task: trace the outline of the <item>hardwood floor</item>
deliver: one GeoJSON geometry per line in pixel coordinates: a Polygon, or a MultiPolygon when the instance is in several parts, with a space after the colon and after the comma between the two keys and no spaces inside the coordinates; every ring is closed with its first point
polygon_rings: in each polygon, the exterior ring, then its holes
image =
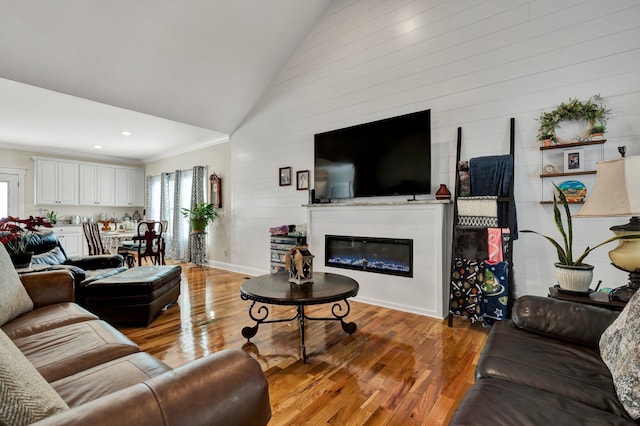
{"type": "MultiPolygon", "coordinates": [[[[434,425],[447,424],[460,399],[473,382],[473,374],[479,353],[489,331],[480,325],[456,318],[451,329],[444,321],[352,301],[350,314],[345,320],[355,322],[359,329],[352,335],[347,335],[336,321],[314,321],[305,323],[308,362],[303,365],[300,352],[300,339],[297,321],[263,325],[249,343],[241,335],[241,328],[255,324],[248,316],[249,301],[240,300],[239,287],[247,276],[226,271],[181,264],[183,270],[181,294],[178,304],[167,309],[147,328],[119,328],[148,352],[174,367],[226,348],[242,348],[260,363],[268,379],[273,416],[270,425],[326,424],[349,425],[434,425]]],[[[293,317],[296,308],[269,305],[270,317],[293,317]]],[[[330,304],[308,307],[307,314],[327,317],[330,304]]]]}

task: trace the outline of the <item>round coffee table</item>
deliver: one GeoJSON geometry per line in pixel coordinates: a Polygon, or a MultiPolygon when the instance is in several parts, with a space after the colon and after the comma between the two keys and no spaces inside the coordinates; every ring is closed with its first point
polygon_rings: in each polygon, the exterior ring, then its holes
{"type": "Polygon", "coordinates": [[[288,282],[289,272],[283,272],[274,274],[259,276],[246,281],[240,286],[241,299],[253,301],[249,309],[249,317],[257,323],[252,327],[244,327],[241,334],[249,340],[256,335],[260,324],[283,322],[299,319],[303,364],[307,359],[305,341],[304,320],[339,320],[345,333],[352,334],[358,329],[354,322],[347,323],[343,320],[350,313],[350,306],[347,299],[357,295],[360,286],[356,281],[348,277],[332,273],[313,272],[313,282],[300,285],[288,282]],[[255,303],[281,305],[290,305],[297,306],[297,311],[295,317],[282,319],[267,319],[269,315],[269,310],[267,306],[262,305],[254,311],[255,303]],[[332,317],[324,318],[308,317],[304,311],[304,307],[308,305],[324,304],[335,302],[331,308],[332,317]]]}

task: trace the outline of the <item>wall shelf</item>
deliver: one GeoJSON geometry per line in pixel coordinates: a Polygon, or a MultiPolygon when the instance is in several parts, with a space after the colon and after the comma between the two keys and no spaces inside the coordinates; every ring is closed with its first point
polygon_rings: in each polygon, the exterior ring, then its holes
{"type": "Polygon", "coordinates": [[[564,149],[574,147],[593,145],[604,144],[606,141],[606,139],[599,140],[583,141],[579,141],[568,143],[558,144],[547,146],[542,146],[538,149],[543,150],[564,149]]]}
{"type": "Polygon", "coordinates": [[[577,172],[559,173],[561,172],[555,173],[544,173],[540,174],[540,178],[558,177],[569,176],[585,175],[596,174],[596,170],[590,171],[577,172]]]}
{"type": "MultiPolygon", "coordinates": [[[[543,200],[545,201],[540,201],[540,204],[553,204],[553,201],[551,200],[543,200]]],[[[584,201],[580,202],[569,202],[568,200],[567,204],[584,204],[584,201]]]]}
{"type": "MultiPolygon", "coordinates": [[[[598,140],[587,140],[539,147],[540,150],[542,171],[539,175],[541,182],[541,189],[540,204],[553,204],[551,200],[554,190],[551,184],[552,182],[559,186],[565,178],[572,180],[582,175],[586,179],[583,183],[587,188],[587,192],[592,185],[595,179],[597,162],[604,160],[604,145],[607,139],[600,139],[598,140]],[[577,171],[561,171],[566,170],[567,150],[576,149],[576,153],[580,153],[580,161],[583,165],[583,170],[577,171]],[[552,166],[551,172],[546,172],[548,166],[552,166]],[[584,149],[577,149],[583,147],[584,149]]],[[[572,202],[569,204],[581,204],[581,202],[572,202]]]]}

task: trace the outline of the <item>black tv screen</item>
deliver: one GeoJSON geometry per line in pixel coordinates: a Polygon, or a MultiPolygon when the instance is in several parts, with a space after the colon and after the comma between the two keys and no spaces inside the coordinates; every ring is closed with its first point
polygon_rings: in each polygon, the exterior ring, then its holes
{"type": "Polygon", "coordinates": [[[430,110],[426,110],[318,134],[314,136],[315,165],[314,170],[314,184],[316,199],[335,199],[377,196],[429,194],[431,190],[431,169],[430,110]]]}

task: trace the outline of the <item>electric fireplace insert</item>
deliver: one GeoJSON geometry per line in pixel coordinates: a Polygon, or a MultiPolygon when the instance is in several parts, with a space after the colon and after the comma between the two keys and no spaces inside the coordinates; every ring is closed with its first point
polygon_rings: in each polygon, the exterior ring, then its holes
{"type": "Polygon", "coordinates": [[[325,266],[366,271],[370,272],[408,277],[413,277],[413,240],[408,239],[326,235],[325,236],[325,266]]]}

